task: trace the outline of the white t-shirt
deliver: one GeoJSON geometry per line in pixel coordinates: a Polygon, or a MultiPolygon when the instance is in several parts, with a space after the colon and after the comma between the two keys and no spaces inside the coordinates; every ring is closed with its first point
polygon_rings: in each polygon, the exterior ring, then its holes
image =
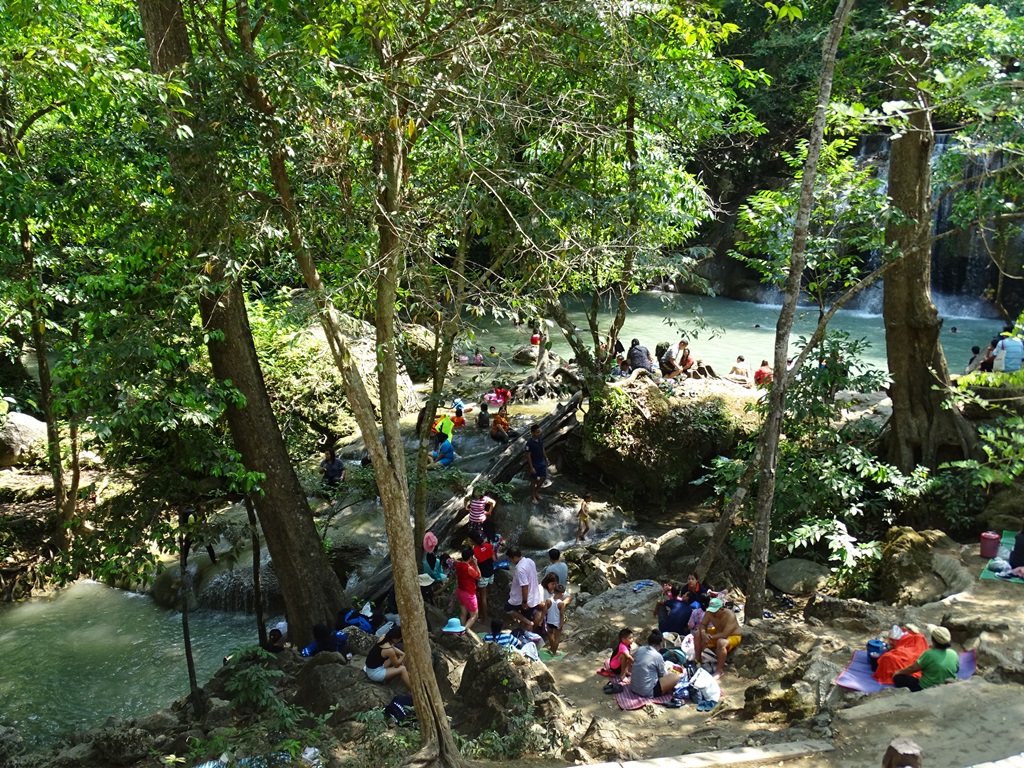
{"type": "Polygon", "coordinates": [[[510,591],[509,604],[518,605],[522,602],[522,586],[528,586],[527,608],[532,608],[538,606],[543,601],[542,590],[539,584],[536,566],[533,560],[524,556],[516,563],[510,591]]]}

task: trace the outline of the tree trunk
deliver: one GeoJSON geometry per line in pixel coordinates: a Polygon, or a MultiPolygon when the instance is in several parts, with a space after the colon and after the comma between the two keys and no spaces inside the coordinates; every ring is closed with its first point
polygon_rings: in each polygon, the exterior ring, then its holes
{"type": "Polygon", "coordinates": [[[810,217],[813,204],[817,165],[822,146],[828,106],[830,100],[837,50],[855,0],[840,0],[832,21],[823,49],[822,64],[816,107],[803,174],[785,293],[776,331],[774,363],[776,375],[769,392],[769,411],[761,430],[759,483],[755,507],[754,531],[749,579],[747,589],[746,617],[760,619],[764,610],[764,591],[771,540],[771,515],[774,501],[775,475],[788,386],[787,363],[789,341],[801,290],[810,217]]]}
{"type": "MultiPolygon", "coordinates": [[[[409,519],[410,509],[404,447],[400,433],[395,314],[399,271],[403,255],[401,238],[394,222],[401,206],[405,167],[404,116],[396,112],[391,127],[377,137],[375,149],[381,157],[383,181],[378,194],[376,222],[378,233],[377,287],[375,322],[379,360],[379,396],[384,445],[377,439],[378,429],[375,410],[351,356],[335,312],[306,243],[283,152],[274,133],[268,146],[272,178],[283,209],[293,249],[308,289],[312,292],[334,360],[343,378],[346,393],[371,460],[384,512],[385,526],[392,555],[396,599],[402,620],[404,645],[412,683],[412,693],[422,736],[422,749],[407,760],[408,764],[461,768],[466,765],[455,744],[433,668],[426,617],[418,582],[418,563],[410,554],[417,551],[409,519]]],[[[248,73],[246,81],[249,104],[266,115],[273,115],[274,109],[254,72],[248,73]]],[[[251,56],[254,52],[247,4],[243,1],[236,6],[239,37],[244,51],[251,56]]],[[[399,94],[392,94],[394,104],[403,103],[399,94]]],[[[382,60],[388,60],[388,51],[380,50],[382,60]]],[[[383,50],[386,40],[375,41],[383,50]]]]}
{"type": "MultiPolygon", "coordinates": [[[[233,439],[247,470],[264,474],[257,512],[282,590],[289,621],[289,634],[298,645],[312,639],[312,625],[322,622],[332,626],[337,612],[350,604],[326,558],[305,497],[292,466],[269,401],[248,322],[242,290],[236,278],[225,282],[224,263],[213,255],[209,264],[212,289],[200,298],[200,312],[205,326],[211,331],[208,349],[215,377],[230,381],[245,398],[244,405],[228,407],[227,415],[233,439]]],[[[188,148],[185,154],[171,156],[172,167],[182,181],[182,193],[195,220],[189,226],[193,251],[215,254],[228,223],[220,197],[227,193],[211,171],[214,166],[188,148]]],[[[153,71],[163,75],[183,66],[191,59],[191,47],[180,0],[137,0],[153,71]]],[[[193,114],[201,114],[199,99],[193,95],[193,114]]],[[[202,126],[192,126],[194,133],[201,134],[202,126]]]]}
{"type": "Polygon", "coordinates": [[[69,508],[67,492],[65,486],[60,442],[62,438],[55,408],[52,377],[47,353],[48,349],[46,334],[46,317],[42,307],[42,278],[37,274],[32,240],[27,221],[22,219],[18,222],[22,255],[29,278],[36,285],[36,296],[32,298],[30,313],[31,330],[38,371],[40,394],[39,407],[43,414],[47,436],[47,456],[54,492],[54,512],[53,519],[54,543],[57,549],[65,551],[69,548],[71,537],[69,511],[73,513],[73,508],[69,508]]]}
{"type": "MultiPolygon", "coordinates": [[[[246,313],[243,293],[238,281],[232,281],[221,296],[205,294],[199,300],[204,327],[221,334],[211,334],[208,347],[214,375],[220,380],[229,380],[245,399],[244,407],[229,406],[227,414],[233,440],[248,470],[264,474],[256,509],[288,612],[289,636],[298,644],[312,639],[312,626],[317,623],[334,624],[338,610],[351,605],[328,562],[314,524],[308,503],[290,461],[266,391],[246,313]]],[[[214,272],[214,284],[221,277],[214,272]]]]}
{"type": "MultiPolygon", "coordinates": [[[[931,155],[934,142],[930,108],[925,95],[909,81],[905,97],[917,106],[909,115],[910,125],[891,143],[888,192],[894,206],[905,214],[907,220],[890,224],[886,229],[886,245],[893,246],[902,257],[884,279],[883,313],[893,409],[886,438],[888,460],[906,474],[919,464],[933,468],[943,461],[967,458],[975,452],[976,437],[957,407],[948,407],[950,378],[940,339],[941,322],[930,292],[931,258],[931,155]]],[[[904,50],[910,61],[922,65],[917,50],[904,50]]],[[[894,10],[904,10],[907,3],[897,0],[894,10]]]]}

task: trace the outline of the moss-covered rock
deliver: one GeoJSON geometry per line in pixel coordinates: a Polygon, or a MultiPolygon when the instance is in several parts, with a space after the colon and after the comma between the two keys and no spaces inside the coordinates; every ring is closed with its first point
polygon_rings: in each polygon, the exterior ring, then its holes
{"type": "Polygon", "coordinates": [[[936,572],[933,563],[936,550],[956,550],[957,546],[945,533],[935,530],[917,531],[908,527],[894,527],[888,532],[882,551],[882,560],[879,570],[879,585],[883,602],[899,605],[918,605],[940,599],[948,594],[947,586],[936,572]]]}
{"type": "Polygon", "coordinates": [[[640,379],[621,389],[609,387],[602,394],[594,396],[584,422],[582,456],[590,465],[589,470],[610,479],[620,491],[640,507],[662,509],[669,500],[693,492],[688,483],[701,473],[701,468],[711,457],[730,452],[741,438],[740,414],[720,395],[699,395],[682,399],[669,400],[653,383],[640,379]]]}

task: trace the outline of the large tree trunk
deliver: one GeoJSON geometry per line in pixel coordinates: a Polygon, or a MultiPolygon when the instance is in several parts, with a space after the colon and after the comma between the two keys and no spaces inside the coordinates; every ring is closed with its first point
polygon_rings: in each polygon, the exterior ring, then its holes
{"type": "MultiPolygon", "coordinates": [[[[334,309],[306,243],[283,152],[275,132],[267,135],[272,179],[281,204],[296,258],[308,289],[312,292],[334,360],[343,378],[346,393],[371,460],[384,512],[385,526],[392,555],[396,600],[402,620],[404,644],[422,742],[421,750],[407,760],[408,764],[460,768],[465,764],[455,744],[433,668],[426,615],[419,586],[415,544],[409,518],[410,509],[404,447],[400,433],[395,314],[399,272],[403,254],[401,237],[394,223],[401,206],[407,147],[403,138],[404,119],[397,114],[389,131],[378,136],[375,150],[380,153],[383,178],[377,201],[378,250],[375,321],[379,361],[380,418],[385,444],[378,440],[377,415],[360,375],[353,362],[334,309]]],[[[271,117],[275,109],[255,74],[250,72],[246,80],[247,96],[253,108],[271,117]]],[[[236,6],[239,38],[246,53],[252,56],[254,49],[247,4],[243,1],[236,6]]],[[[378,39],[377,44],[384,47],[386,42],[378,39]]],[[[396,94],[394,103],[402,103],[396,94]]]]}
{"type": "Polygon", "coordinates": [[[233,440],[248,470],[263,473],[266,480],[260,485],[261,497],[255,500],[256,509],[288,612],[289,636],[302,643],[312,638],[312,625],[318,622],[333,626],[338,610],[351,605],[328,562],[314,524],[308,503],[292,466],[266,391],[246,313],[243,293],[238,281],[231,281],[223,294],[201,296],[200,305],[204,325],[213,332],[208,347],[214,374],[218,379],[229,380],[245,398],[245,407],[229,407],[227,414],[233,440]]]}
{"type": "Polygon", "coordinates": [[[822,64],[815,114],[804,168],[785,293],[776,331],[774,357],[775,379],[769,391],[769,411],[761,431],[760,446],[760,471],[755,508],[754,531],[750,572],[747,588],[746,617],[760,619],[764,609],[764,592],[771,541],[771,515],[774,502],[776,466],[790,377],[787,371],[789,340],[801,291],[811,210],[813,206],[817,166],[822,147],[828,106],[830,100],[837,50],[855,0],[840,0],[823,47],[822,64]]]}
{"type": "MultiPolygon", "coordinates": [[[[941,321],[930,294],[931,256],[931,156],[934,140],[929,103],[924,94],[909,81],[905,98],[917,106],[909,115],[910,125],[891,143],[888,192],[894,206],[905,214],[906,220],[890,224],[886,230],[886,245],[893,246],[902,257],[889,271],[884,280],[883,313],[889,370],[892,382],[889,391],[894,406],[887,435],[887,458],[904,473],[919,465],[933,468],[943,461],[967,458],[972,453],[977,440],[959,410],[948,406],[950,378],[940,339],[941,321]]],[[[919,53],[910,49],[903,51],[912,63],[918,60],[919,53]]],[[[904,10],[907,3],[897,0],[895,10],[904,10]]]]}
{"type": "MultiPolygon", "coordinates": [[[[300,644],[312,638],[312,626],[320,621],[332,625],[337,611],[350,604],[324,553],[303,492],[291,464],[267,394],[247,318],[243,295],[237,276],[225,277],[223,261],[213,254],[210,264],[212,290],[200,298],[201,319],[211,332],[208,349],[215,377],[230,381],[245,398],[244,405],[227,409],[232,436],[247,470],[264,474],[257,511],[281,587],[289,622],[289,634],[300,644]]],[[[171,156],[172,167],[181,180],[182,193],[195,219],[189,227],[194,252],[216,253],[227,223],[222,196],[226,192],[212,172],[214,165],[190,150],[171,156]]],[[[137,0],[153,71],[163,75],[184,66],[191,58],[191,47],[180,0],[137,0]]],[[[193,114],[201,114],[199,98],[193,94],[193,114]]],[[[202,125],[191,126],[197,136],[202,132],[202,125]]]]}

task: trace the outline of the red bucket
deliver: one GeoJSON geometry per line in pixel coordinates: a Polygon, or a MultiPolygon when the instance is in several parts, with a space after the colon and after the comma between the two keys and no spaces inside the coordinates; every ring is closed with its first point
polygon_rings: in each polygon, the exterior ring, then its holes
{"type": "Polygon", "coordinates": [[[992,531],[988,531],[981,534],[980,541],[980,554],[982,558],[995,558],[998,554],[1001,538],[999,533],[992,531]]]}

